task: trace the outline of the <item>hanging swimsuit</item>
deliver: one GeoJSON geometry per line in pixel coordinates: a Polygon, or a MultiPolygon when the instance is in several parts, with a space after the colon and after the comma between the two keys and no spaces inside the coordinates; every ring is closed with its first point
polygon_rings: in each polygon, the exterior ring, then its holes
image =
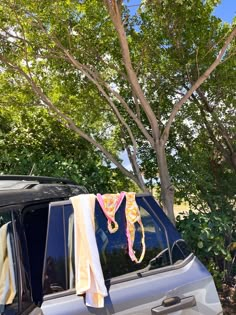
{"type": "Polygon", "coordinates": [[[123,192],[119,194],[106,194],[102,196],[101,194],[97,194],[97,199],[104,213],[107,218],[108,222],[108,229],[110,233],[115,233],[118,229],[119,228],[118,224],[115,220],[115,215],[122,202],[125,195],[125,193],[123,192]]]}
{"type": "Polygon", "coordinates": [[[97,194],[97,199],[104,213],[108,220],[108,229],[110,233],[114,233],[118,230],[119,226],[115,219],[115,215],[117,211],[120,206],[125,195],[126,197],[126,203],[125,212],[127,224],[126,233],[128,244],[128,249],[129,255],[132,261],[139,263],[143,260],[145,253],[145,237],[144,228],[142,223],[139,209],[135,200],[135,193],[128,193],[122,192],[119,194],[104,194],[106,195],[97,194]],[[135,225],[136,221],[140,226],[142,234],[142,252],[140,257],[138,260],[133,249],[133,246],[135,238],[135,225]]]}
{"type": "Polygon", "coordinates": [[[129,255],[132,261],[136,262],[134,263],[139,263],[143,260],[145,253],[146,248],[145,243],[145,234],[143,225],[141,219],[141,215],[137,204],[135,198],[135,193],[131,192],[132,193],[126,193],[126,206],[125,211],[127,224],[127,228],[126,232],[128,243],[129,255]],[[133,251],[133,246],[135,238],[135,225],[136,221],[140,226],[142,234],[142,242],[141,240],[142,246],[142,252],[139,259],[136,257],[134,249],[133,251]]]}

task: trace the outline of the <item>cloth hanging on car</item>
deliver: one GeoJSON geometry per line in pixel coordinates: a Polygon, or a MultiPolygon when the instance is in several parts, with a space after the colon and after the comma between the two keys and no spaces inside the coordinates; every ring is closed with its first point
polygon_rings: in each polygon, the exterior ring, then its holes
{"type": "Polygon", "coordinates": [[[14,268],[13,257],[13,251],[10,232],[10,227],[11,223],[9,222],[5,224],[0,228],[0,267],[1,265],[0,274],[0,314],[3,313],[6,305],[12,304],[16,294],[16,285],[14,268]]]}
{"type": "Polygon", "coordinates": [[[104,307],[104,297],[107,296],[107,289],[105,285],[95,235],[95,218],[94,214],[95,210],[95,204],[96,196],[92,194],[84,194],[76,196],[70,198],[74,211],[74,228],[75,252],[75,281],[76,293],[79,295],[85,293],[86,306],[96,307],[100,308],[104,307]]]}
{"type": "Polygon", "coordinates": [[[132,261],[139,263],[143,260],[145,253],[146,249],[145,242],[145,235],[144,228],[142,223],[140,211],[135,199],[135,193],[131,192],[130,193],[126,193],[126,203],[125,212],[127,224],[127,231],[126,231],[128,242],[129,255],[132,261]],[[135,233],[136,229],[135,227],[135,223],[138,223],[141,229],[142,237],[141,243],[142,245],[142,251],[139,260],[136,256],[133,247],[135,239],[135,233]]]}
{"type": "Polygon", "coordinates": [[[118,230],[119,226],[115,219],[115,215],[123,200],[125,196],[126,198],[125,214],[127,225],[126,232],[128,244],[128,249],[129,255],[132,261],[139,263],[143,260],[145,253],[146,248],[145,245],[145,234],[143,226],[139,209],[135,199],[135,192],[126,193],[128,192],[122,192],[119,194],[106,194],[102,195],[97,193],[97,198],[100,205],[104,213],[108,220],[108,229],[110,233],[114,233],[118,230]],[[139,258],[136,257],[133,247],[135,239],[135,233],[136,229],[135,225],[137,222],[140,226],[142,235],[142,240],[141,242],[142,246],[142,250],[141,254],[139,258]]]}
{"type": "Polygon", "coordinates": [[[100,195],[102,194],[97,194],[97,199],[104,213],[107,218],[108,222],[108,229],[110,233],[115,233],[118,229],[119,228],[118,224],[115,219],[115,215],[121,204],[125,195],[124,191],[119,194],[108,194],[100,195]]]}

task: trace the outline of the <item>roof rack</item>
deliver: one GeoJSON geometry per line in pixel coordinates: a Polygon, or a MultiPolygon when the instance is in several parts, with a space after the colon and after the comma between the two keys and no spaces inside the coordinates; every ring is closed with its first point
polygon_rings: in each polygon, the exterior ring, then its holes
{"type": "Polygon", "coordinates": [[[54,183],[58,183],[74,185],[78,185],[77,183],[71,180],[63,178],[51,177],[43,176],[39,176],[21,175],[0,175],[0,181],[3,180],[10,180],[29,181],[37,181],[41,184],[54,183]]]}

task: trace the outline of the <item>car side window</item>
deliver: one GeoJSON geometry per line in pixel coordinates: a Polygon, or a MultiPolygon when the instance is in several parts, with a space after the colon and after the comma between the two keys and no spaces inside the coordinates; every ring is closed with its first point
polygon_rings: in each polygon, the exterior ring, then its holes
{"type": "MultiPolygon", "coordinates": [[[[157,269],[181,262],[191,253],[174,227],[168,226],[170,223],[161,211],[161,218],[156,214],[157,210],[154,202],[152,206],[142,198],[138,198],[137,202],[141,216],[144,229],[146,250],[143,260],[139,263],[132,262],[128,253],[128,243],[126,233],[125,200],[122,204],[119,210],[116,214],[116,220],[119,226],[118,230],[114,233],[109,232],[107,223],[107,219],[98,203],[95,208],[96,238],[102,267],[105,280],[109,280],[115,277],[133,273],[137,274],[157,269]]],[[[49,210],[49,218],[43,278],[44,295],[71,289],[75,288],[74,242],[74,220],[72,204],[69,201],[59,202],[52,203],[49,210]]],[[[135,239],[133,247],[136,257],[139,258],[142,251],[142,232],[140,227],[137,223],[135,226],[135,239]]]]}
{"type": "Polygon", "coordinates": [[[62,205],[57,203],[50,205],[49,214],[48,231],[47,235],[45,258],[43,276],[43,289],[44,295],[55,293],[75,288],[75,278],[74,255],[74,218],[72,205],[68,202],[62,205]]]}
{"type": "Polygon", "coordinates": [[[17,253],[16,251],[18,264],[20,271],[20,278],[19,276],[21,299],[21,311],[25,310],[32,305],[30,278],[30,269],[28,256],[28,252],[24,228],[18,215],[15,211],[13,214],[13,216],[15,224],[16,235],[17,253]]]}
{"type": "Polygon", "coordinates": [[[65,248],[65,242],[64,219],[64,210],[63,206],[54,206],[49,209],[48,234],[46,248],[46,253],[44,265],[43,282],[43,288],[44,294],[48,294],[63,291],[67,289],[66,276],[66,268],[67,262],[65,248]]]}
{"type": "MultiPolygon", "coordinates": [[[[150,213],[142,206],[139,207],[145,232],[145,239],[146,249],[144,258],[141,263],[136,263],[131,260],[128,254],[128,245],[126,233],[126,222],[124,208],[124,202],[116,215],[116,219],[119,225],[118,231],[112,234],[108,231],[106,218],[98,203],[96,203],[95,213],[96,229],[96,236],[104,278],[109,279],[134,272],[145,271],[159,268],[170,265],[168,244],[164,230],[157,220],[154,220],[150,213]]],[[[73,227],[73,210],[72,205],[68,202],[63,204],[57,203],[52,204],[49,210],[48,235],[47,239],[44,269],[44,295],[75,288],[74,246],[73,241],[74,234],[73,227]]],[[[133,247],[137,257],[140,256],[142,249],[141,241],[142,237],[140,226],[136,225],[135,241],[133,247]]]]}
{"type": "Polygon", "coordinates": [[[12,217],[12,212],[10,211],[0,213],[0,314],[8,314],[9,312],[18,311],[18,294],[17,279],[16,260],[16,256],[14,239],[12,217]]]}
{"type": "MultiPolygon", "coordinates": [[[[139,207],[145,234],[145,242],[146,248],[144,257],[141,263],[136,263],[131,260],[128,253],[128,245],[126,233],[126,220],[125,218],[124,203],[116,214],[116,220],[120,228],[116,232],[112,234],[108,231],[107,224],[107,220],[101,209],[97,205],[96,212],[96,217],[98,225],[98,228],[96,232],[98,246],[105,279],[109,279],[134,272],[141,272],[159,268],[170,265],[168,245],[163,228],[157,221],[153,219],[149,212],[143,207],[139,207]]],[[[142,234],[140,226],[136,223],[135,228],[135,239],[133,247],[136,257],[139,258],[142,251],[142,234]]]]}
{"type": "Polygon", "coordinates": [[[186,243],[181,237],[177,230],[170,221],[159,206],[158,204],[153,197],[149,196],[145,196],[147,197],[139,197],[137,202],[141,206],[145,207],[149,213],[151,213],[153,218],[155,218],[163,227],[168,240],[170,253],[171,264],[175,265],[183,261],[192,253],[190,249],[186,243]]]}

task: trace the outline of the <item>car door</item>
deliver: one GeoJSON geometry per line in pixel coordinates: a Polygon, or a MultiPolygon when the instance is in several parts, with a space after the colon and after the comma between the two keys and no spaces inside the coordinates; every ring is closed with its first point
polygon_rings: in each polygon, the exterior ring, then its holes
{"type": "MultiPolygon", "coordinates": [[[[96,238],[105,280],[109,294],[105,299],[105,307],[101,309],[86,307],[84,301],[84,296],[75,296],[73,252],[73,210],[69,201],[51,203],[49,213],[48,236],[46,250],[44,274],[44,284],[45,294],[42,308],[45,315],[62,314],[72,315],[81,314],[111,314],[126,315],[130,314],[141,315],[156,315],[160,314],[189,315],[201,314],[210,315],[221,313],[221,308],[215,286],[211,276],[205,268],[191,252],[174,227],[157,204],[153,197],[145,195],[141,195],[136,198],[140,211],[145,232],[146,251],[143,261],[138,264],[131,261],[128,254],[126,233],[125,206],[125,200],[116,215],[119,228],[116,233],[110,234],[107,227],[107,220],[100,207],[96,204],[95,214],[96,218],[96,238]]],[[[141,229],[137,225],[135,237],[134,248],[137,258],[142,253],[142,236],[141,229]]]]}
{"type": "Polygon", "coordinates": [[[35,315],[43,314],[40,308],[36,307],[32,301],[29,277],[30,277],[29,273],[27,251],[23,230],[21,228],[19,215],[20,217],[19,207],[14,207],[4,207],[0,209],[0,314],[9,315],[18,315],[22,314],[35,315]]]}

